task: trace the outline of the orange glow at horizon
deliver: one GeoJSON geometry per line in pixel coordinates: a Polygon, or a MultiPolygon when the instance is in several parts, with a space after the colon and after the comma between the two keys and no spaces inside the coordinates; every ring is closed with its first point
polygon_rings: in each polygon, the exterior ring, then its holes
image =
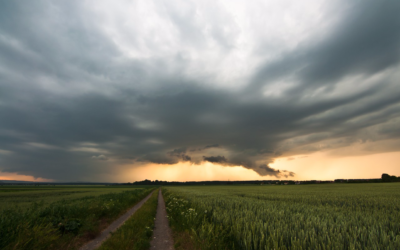
{"type": "Polygon", "coordinates": [[[36,178],[32,176],[27,175],[23,175],[15,173],[1,172],[0,173],[0,180],[14,180],[23,181],[42,182],[51,182],[54,180],[42,178],[36,178]]]}
{"type": "MultiPolygon", "coordinates": [[[[357,156],[341,156],[332,154],[332,151],[315,152],[308,155],[298,155],[277,158],[270,166],[275,169],[292,171],[297,175],[287,178],[283,177],[279,180],[323,180],[346,179],[380,178],[382,173],[387,173],[393,175],[400,176],[400,152],[394,152],[357,156]]],[[[88,179],[84,181],[126,182],[140,181],[145,179],[171,181],[207,181],[218,180],[223,181],[232,180],[278,180],[273,176],[260,176],[252,170],[244,168],[240,166],[224,166],[207,162],[198,165],[187,162],[181,162],[173,165],[161,164],[144,164],[140,166],[130,165],[115,165],[112,172],[106,173],[101,176],[101,180],[92,180],[88,179]]],[[[50,182],[54,180],[13,173],[0,172],[0,180],[14,180],[44,182],[50,182]]]]}
{"type": "MultiPolygon", "coordinates": [[[[395,152],[358,156],[339,157],[330,155],[329,152],[318,152],[308,155],[300,155],[289,157],[278,158],[270,166],[275,169],[293,171],[297,175],[288,178],[282,177],[281,180],[323,180],[346,179],[380,178],[382,173],[386,173],[393,175],[400,176],[400,168],[397,163],[400,162],[400,152],[395,152]]],[[[272,176],[260,176],[252,170],[237,166],[232,167],[228,166],[223,166],[207,162],[198,165],[185,162],[181,162],[175,165],[159,164],[147,164],[140,166],[131,168],[129,172],[120,177],[122,182],[127,182],[140,181],[145,179],[171,181],[204,181],[219,180],[223,181],[230,180],[274,180],[279,178],[272,176]]]]}
{"type": "Polygon", "coordinates": [[[333,155],[329,152],[319,152],[308,155],[301,155],[277,159],[271,166],[271,167],[279,169],[285,169],[296,173],[295,179],[302,180],[322,180],[345,179],[359,179],[380,178],[382,173],[386,173],[393,175],[400,176],[400,168],[399,164],[400,160],[400,152],[394,152],[357,156],[339,156],[333,155]]]}
{"type": "MultiPolygon", "coordinates": [[[[129,181],[138,181],[146,179],[154,180],[175,181],[194,181],[217,180],[225,181],[228,180],[233,180],[260,179],[261,177],[254,171],[238,166],[231,167],[227,166],[215,165],[209,162],[205,162],[199,165],[193,164],[186,162],[181,162],[173,165],[161,164],[147,164],[139,167],[135,167],[131,170],[130,174],[123,179],[129,176],[129,181]]],[[[276,179],[270,176],[266,179],[276,179]]]]}

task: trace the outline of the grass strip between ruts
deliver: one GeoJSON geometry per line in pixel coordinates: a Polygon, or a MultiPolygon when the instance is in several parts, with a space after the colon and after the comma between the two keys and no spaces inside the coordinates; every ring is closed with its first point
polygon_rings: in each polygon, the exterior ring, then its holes
{"type": "Polygon", "coordinates": [[[141,249],[146,250],[150,248],[150,244],[152,233],[153,235],[154,222],[157,210],[158,198],[158,191],[156,190],[145,204],[138,210],[107,240],[100,246],[99,250],[118,249],[132,249],[137,250],[141,249]]]}

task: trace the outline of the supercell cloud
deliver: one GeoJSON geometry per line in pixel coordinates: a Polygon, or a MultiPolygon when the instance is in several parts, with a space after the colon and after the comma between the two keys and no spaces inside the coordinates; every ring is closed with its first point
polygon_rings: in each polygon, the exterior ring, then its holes
{"type": "Polygon", "coordinates": [[[253,170],[260,175],[280,178],[295,176],[293,172],[275,169],[269,166],[277,157],[311,153],[327,149],[333,150],[352,145],[365,145],[359,154],[400,151],[400,2],[395,0],[377,1],[310,1],[305,5],[295,1],[256,1],[246,4],[236,1],[65,1],[4,1],[0,2],[0,172],[9,172],[57,180],[100,180],[101,176],[112,175],[115,166],[134,166],[146,163],[166,164],[210,162],[226,166],[240,166],[253,170]]]}

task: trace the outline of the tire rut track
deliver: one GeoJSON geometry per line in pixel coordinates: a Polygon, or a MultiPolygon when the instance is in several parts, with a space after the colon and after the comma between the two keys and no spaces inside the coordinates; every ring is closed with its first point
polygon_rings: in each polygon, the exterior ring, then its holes
{"type": "Polygon", "coordinates": [[[106,229],[102,231],[100,235],[91,241],[82,246],[79,250],[93,250],[98,248],[104,241],[110,237],[112,232],[114,232],[128,219],[147,201],[155,191],[153,191],[133,207],[124,214],[108,226],[106,229]]]}
{"type": "Polygon", "coordinates": [[[162,194],[161,189],[159,191],[157,211],[155,223],[155,228],[153,234],[153,238],[151,242],[151,245],[150,250],[174,250],[174,242],[172,236],[172,232],[169,226],[169,222],[167,216],[165,204],[162,194]]]}

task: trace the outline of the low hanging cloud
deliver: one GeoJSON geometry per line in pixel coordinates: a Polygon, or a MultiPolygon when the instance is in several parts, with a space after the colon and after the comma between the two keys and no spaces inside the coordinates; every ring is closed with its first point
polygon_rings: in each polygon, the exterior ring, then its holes
{"type": "Polygon", "coordinates": [[[273,176],[279,178],[284,177],[288,178],[289,177],[294,177],[296,173],[289,171],[283,170],[283,171],[272,168],[266,164],[262,164],[255,167],[251,161],[248,162],[244,161],[235,161],[231,162],[226,158],[223,156],[208,156],[210,157],[203,156],[204,161],[210,162],[212,163],[216,163],[227,166],[241,166],[246,168],[251,169],[258,173],[261,176],[273,176]]]}
{"type": "Polygon", "coordinates": [[[213,163],[220,163],[224,164],[229,162],[228,161],[224,156],[208,156],[210,157],[203,156],[204,161],[207,161],[213,163]]]}
{"type": "Polygon", "coordinates": [[[186,162],[197,164],[206,161],[227,166],[240,166],[254,171],[261,176],[293,177],[295,173],[270,167],[276,158],[310,154],[324,150],[336,150],[353,145],[364,144],[357,154],[400,151],[400,91],[399,87],[400,65],[399,1],[368,1],[357,2],[339,1],[334,4],[304,5],[292,0],[293,8],[289,9],[255,0],[248,8],[239,8],[241,16],[224,7],[230,1],[221,1],[219,8],[210,3],[169,1],[147,2],[143,6],[149,15],[144,19],[135,3],[89,2],[85,4],[79,1],[55,2],[39,1],[32,4],[6,0],[0,6],[0,171],[16,173],[57,180],[97,179],[110,174],[114,166],[134,166],[146,163],[171,164],[186,162]],[[256,18],[269,9],[283,15],[269,15],[270,22],[256,18]],[[283,20],[281,16],[295,17],[296,27],[283,20]],[[320,14],[318,23],[313,15],[315,7],[320,14]]]}
{"type": "Polygon", "coordinates": [[[187,151],[186,148],[180,148],[178,149],[174,149],[173,151],[169,152],[169,155],[173,157],[176,157],[182,160],[183,161],[191,161],[191,157],[187,155],[186,154],[187,151]]]}

